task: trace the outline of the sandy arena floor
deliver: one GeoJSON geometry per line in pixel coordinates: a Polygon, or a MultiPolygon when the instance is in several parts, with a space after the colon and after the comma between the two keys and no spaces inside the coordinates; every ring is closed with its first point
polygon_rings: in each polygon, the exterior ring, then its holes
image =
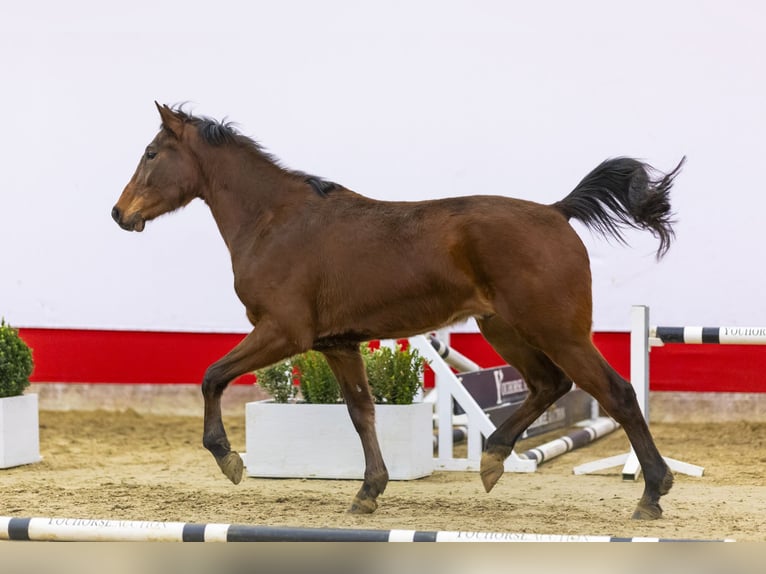
{"type": "MultiPolygon", "coordinates": [[[[628,451],[628,442],[621,429],[593,444],[544,464],[535,474],[505,474],[491,493],[484,493],[477,473],[441,471],[421,480],[390,483],[375,514],[366,516],[349,515],[345,512],[360,482],[350,481],[245,478],[240,485],[230,485],[201,443],[201,417],[142,415],[130,410],[122,412],[92,411],[40,412],[42,463],[0,471],[0,516],[42,516],[348,528],[485,531],[707,539],[733,538],[739,541],[766,541],[766,424],[656,424],[651,426],[663,455],[705,467],[704,477],[694,478],[677,474],[675,488],[663,499],[664,519],[640,523],[629,518],[642,491],[642,483],[622,482],[617,467],[597,475],[573,476],[572,469],[575,465],[628,451]]],[[[225,419],[233,448],[244,452],[244,416],[225,419]]],[[[520,445],[520,450],[551,438],[543,436],[520,445]]]]}

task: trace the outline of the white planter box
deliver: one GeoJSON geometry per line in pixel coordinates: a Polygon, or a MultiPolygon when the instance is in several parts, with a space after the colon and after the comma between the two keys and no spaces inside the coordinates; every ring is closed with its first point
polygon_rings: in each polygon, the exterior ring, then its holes
{"type": "Polygon", "coordinates": [[[38,398],[36,394],[30,394],[19,396],[0,398],[0,468],[7,468],[41,461],[39,452],[39,435],[38,398]]]}
{"type": "MultiPolygon", "coordinates": [[[[345,404],[333,405],[305,404],[281,404],[265,401],[246,403],[246,448],[245,463],[248,476],[259,477],[351,479],[362,479],[364,474],[364,458],[360,438],[353,426],[345,404]]],[[[433,406],[429,403],[417,403],[410,405],[376,405],[376,429],[386,467],[392,480],[408,480],[430,475],[433,471],[433,406]]]]}

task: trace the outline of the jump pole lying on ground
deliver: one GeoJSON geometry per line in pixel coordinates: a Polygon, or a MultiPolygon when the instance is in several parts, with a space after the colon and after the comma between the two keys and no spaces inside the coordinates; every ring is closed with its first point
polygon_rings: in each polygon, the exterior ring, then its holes
{"type": "Polygon", "coordinates": [[[519,456],[529,459],[534,459],[539,464],[568,452],[586,445],[593,441],[614,431],[621,426],[615,421],[607,416],[589,420],[587,425],[574,431],[524,452],[519,456]]]}
{"type": "MultiPolygon", "coordinates": [[[[748,328],[726,327],[707,328],[701,327],[649,327],[649,308],[645,306],[633,306],[631,312],[630,376],[642,414],[647,422],[649,421],[649,354],[650,346],[661,346],[664,342],[673,343],[759,344],[766,344],[766,328],[748,328]]],[[[586,474],[623,464],[622,476],[623,480],[637,480],[641,472],[641,468],[632,446],[630,452],[587,463],[574,468],[574,474],[586,474]]],[[[663,457],[670,468],[677,472],[698,477],[702,476],[705,468],[666,457],[663,457]]]]}
{"type": "Polygon", "coordinates": [[[0,540],[33,541],[110,542],[133,541],[184,542],[507,542],[691,542],[729,542],[733,540],[693,540],[635,537],[623,537],[487,532],[391,530],[277,527],[229,524],[205,524],[174,522],[57,518],[24,518],[0,517],[0,540]]]}

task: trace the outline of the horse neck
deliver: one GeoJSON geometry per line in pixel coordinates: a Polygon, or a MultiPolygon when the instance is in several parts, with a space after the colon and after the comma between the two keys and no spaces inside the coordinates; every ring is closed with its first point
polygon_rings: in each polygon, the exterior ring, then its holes
{"type": "Polygon", "coordinates": [[[230,250],[239,237],[252,238],[259,228],[269,226],[276,212],[281,211],[290,200],[290,190],[295,182],[295,176],[280,167],[256,151],[236,148],[232,149],[221,148],[214,153],[214,157],[203,168],[207,184],[202,197],[209,207],[223,238],[230,250]]]}

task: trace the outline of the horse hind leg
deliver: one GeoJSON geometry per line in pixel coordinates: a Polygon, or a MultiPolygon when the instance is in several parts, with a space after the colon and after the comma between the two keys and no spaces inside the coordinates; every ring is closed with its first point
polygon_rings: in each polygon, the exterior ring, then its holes
{"type": "Polygon", "coordinates": [[[622,377],[604,360],[603,366],[611,385],[612,392],[616,395],[613,405],[602,405],[624,428],[641,464],[645,482],[645,489],[633,515],[633,519],[651,520],[661,518],[662,510],[658,500],[672,489],[674,478],[673,474],[657,449],[645,418],[642,414],[632,385],[622,377]]]}
{"type": "Polygon", "coordinates": [[[662,509],[659,503],[660,497],[668,493],[673,484],[673,474],[663,459],[656,446],[646,421],[642,414],[632,385],[618,374],[606,361],[593,345],[589,337],[579,343],[562,345],[549,353],[580,387],[594,397],[609,415],[613,417],[624,429],[632,445],[641,466],[644,477],[645,489],[632,518],[637,519],[656,519],[662,517],[662,509]]]}
{"type": "Polygon", "coordinates": [[[325,357],[339,384],[353,424],[361,440],[365,459],[364,482],[352,502],[348,512],[356,514],[368,514],[374,512],[378,506],[377,497],[385,491],[389,477],[381,452],[375,429],[375,410],[374,401],[367,380],[363,359],[356,344],[321,350],[325,357]]]}
{"type": "Polygon", "coordinates": [[[484,488],[488,492],[492,489],[504,472],[504,461],[511,453],[516,442],[524,431],[551,405],[570,390],[573,382],[544,353],[533,347],[512,327],[496,316],[477,321],[483,335],[504,360],[515,367],[522,375],[530,391],[524,403],[506,419],[487,439],[484,453],[481,460],[480,473],[484,488]]]}

